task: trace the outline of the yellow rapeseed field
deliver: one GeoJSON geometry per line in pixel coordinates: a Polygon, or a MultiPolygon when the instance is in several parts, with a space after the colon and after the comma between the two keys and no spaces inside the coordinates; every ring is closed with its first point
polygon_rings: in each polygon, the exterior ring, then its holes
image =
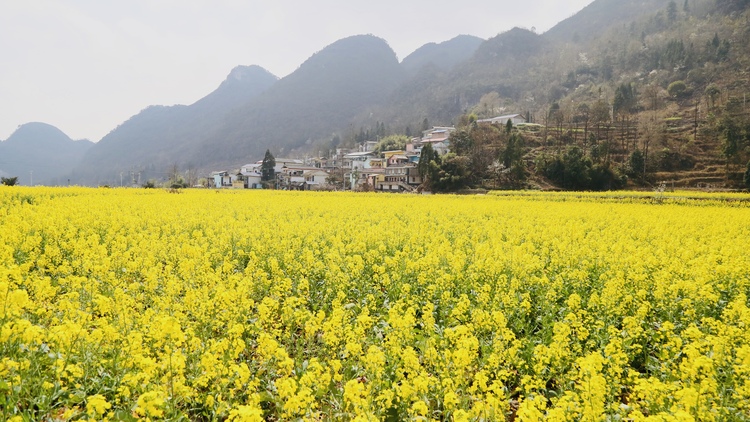
{"type": "Polygon", "coordinates": [[[159,190],[0,187],[0,419],[14,421],[118,420],[227,421],[295,420],[734,421],[750,420],[750,196],[721,196],[506,193],[482,196],[441,196],[193,190],[177,194],[159,190]]]}

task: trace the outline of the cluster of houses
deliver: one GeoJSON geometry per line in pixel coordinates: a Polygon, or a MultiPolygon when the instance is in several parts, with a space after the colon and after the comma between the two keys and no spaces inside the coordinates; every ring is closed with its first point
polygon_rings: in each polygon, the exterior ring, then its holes
{"type": "MultiPolygon", "coordinates": [[[[417,169],[417,165],[423,147],[429,143],[440,156],[450,151],[449,138],[455,127],[434,127],[422,132],[422,136],[413,138],[403,150],[375,153],[376,141],[367,141],[354,150],[339,148],[328,157],[305,158],[305,159],[275,158],[274,180],[266,182],[266,186],[271,186],[277,189],[300,190],[331,190],[342,187],[348,190],[369,190],[395,192],[415,191],[422,181],[417,169]]],[[[230,171],[213,171],[209,180],[209,187],[218,188],[252,189],[263,188],[261,167],[262,160],[230,171]]],[[[505,124],[508,120],[520,122],[521,115],[508,115],[482,121],[488,123],[505,124]]]]}

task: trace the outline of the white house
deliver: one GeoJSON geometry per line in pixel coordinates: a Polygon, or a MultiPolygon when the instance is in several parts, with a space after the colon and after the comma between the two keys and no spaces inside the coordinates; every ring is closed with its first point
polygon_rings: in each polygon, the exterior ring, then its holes
{"type": "Polygon", "coordinates": [[[245,183],[245,188],[249,188],[253,189],[262,187],[261,183],[262,175],[261,166],[262,168],[262,162],[258,163],[247,164],[243,165],[241,169],[241,174],[243,175],[245,183]]]}
{"type": "Polygon", "coordinates": [[[513,125],[521,124],[523,123],[527,123],[526,119],[523,115],[519,114],[512,114],[508,115],[499,116],[487,119],[483,119],[477,120],[477,123],[488,123],[493,124],[506,125],[508,121],[511,121],[513,125]]]}
{"type": "Polygon", "coordinates": [[[422,147],[425,145],[430,144],[435,151],[440,155],[442,155],[449,152],[450,143],[449,138],[451,133],[455,132],[455,127],[432,127],[434,128],[424,131],[423,132],[420,142],[422,147]]]}
{"type": "Polygon", "coordinates": [[[232,187],[232,177],[228,171],[213,171],[211,175],[210,179],[212,187],[220,188],[225,187],[232,187]]]}
{"type": "Polygon", "coordinates": [[[318,169],[308,170],[303,173],[303,176],[307,189],[317,189],[327,184],[329,175],[328,173],[322,170],[318,169]]]}

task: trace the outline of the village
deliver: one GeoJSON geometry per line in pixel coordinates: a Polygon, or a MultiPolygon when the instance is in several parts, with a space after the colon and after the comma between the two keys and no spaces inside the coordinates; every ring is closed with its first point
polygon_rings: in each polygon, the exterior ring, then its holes
{"type": "MultiPolygon", "coordinates": [[[[412,138],[402,150],[376,152],[377,141],[365,141],[357,149],[338,148],[327,157],[283,158],[275,158],[274,175],[272,180],[263,180],[262,160],[229,170],[213,171],[208,179],[208,187],[213,188],[240,189],[255,189],[270,188],[286,190],[342,190],[396,192],[415,192],[423,182],[417,168],[423,146],[429,144],[437,154],[442,155],[450,152],[450,136],[456,129],[452,126],[436,126],[422,132],[421,136],[412,138]]],[[[476,121],[482,123],[504,125],[510,120],[514,125],[527,122],[521,114],[510,114],[476,121]]]]}

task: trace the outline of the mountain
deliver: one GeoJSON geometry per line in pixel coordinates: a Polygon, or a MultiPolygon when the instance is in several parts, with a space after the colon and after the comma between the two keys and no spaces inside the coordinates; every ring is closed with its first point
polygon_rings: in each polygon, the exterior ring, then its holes
{"type": "MultiPolygon", "coordinates": [[[[535,84],[535,79],[529,78],[530,74],[534,74],[539,57],[550,50],[550,43],[539,35],[525,29],[514,28],[480,43],[469,58],[455,65],[451,70],[447,71],[433,64],[423,67],[393,93],[388,104],[374,112],[376,118],[398,128],[405,127],[419,127],[424,118],[436,123],[447,124],[455,121],[457,117],[479,102],[483,95],[494,92],[503,97],[518,100],[524,97],[520,94],[527,91],[535,84]]],[[[557,71],[548,67],[538,69],[546,73],[557,71]]]]}
{"type": "Polygon", "coordinates": [[[456,65],[465,61],[471,57],[483,41],[481,38],[469,35],[460,35],[450,40],[440,43],[428,43],[419,48],[402,60],[401,64],[408,76],[413,76],[427,65],[434,65],[443,71],[451,71],[456,65]]]}
{"type": "Polygon", "coordinates": [[[6,140],[0,143],[0,171],[3,175],[19,177],[19,182],[26,185],[30,184],[32,176],[35,184],[63,185],[67,183],[65,177],[80,161],[83,156],[94,144],[87,140],[74,141],[56,127],[43,123],[33,122],[22,125],[6,140]]]}
{"type": "Polygon", "coordinates": [[[670,0],[596,0],[591,3],[572,16],[562,21],[543,34],[546,39],[562,42],[571,42],[590,41],[600,35],[608,29],[630,23],[635,20],[644,16],[666,8],[670,0]]]}
{"type": "MultiPolygon", "coordinates": [[[[745,71],[750,65],[750,33],[746,29],[750,14],[746,0],[692,0],[683,4],[661,0],[597,0],[543,34],[516,27],[484,41],[468,36],[421,47],[399,63],[394,52],[383,39],[368,34],[338,40],[310,57],[293,73],[279,80],[259,68],[236,68],[214,93],[189,106],[149,107],[114,130],[91,149],[75,172],[86,175],[86,183],[115,182],[120,171],[136,170],[147,172],[143,177],[160,177],[174,164],[202,171],[236,168],[245,163],[261,159],[267,148],[276,156],[297,156],[327,150],[335,143],[350,147],[375,125],[388,134],[414,132],[428,121],[432,125],[458,124],[502,114],[522,113],[539,125],[527,136],[528,164],[554,144],[553,155],[575,144],[594,162],[626,171],[628,157],[636,150],[643,150],[647,168],[667,181],[669,168],[693,173],[686,183],[714,181],[724,175],[721,141],[726,135],[726,119],[736,119],[741,128],[746,123],[737,113],[745,112],[749,80],[745,71]]],[[[750,149],[741,144],[731,164],[736,167],[750,149]]]]}
{"type": "Polygon", "coordinates": [[[328,46],[308,59],[294,72],[281,80],[255,100],[232,111],[218,131],[205,141],[196,155],[205,158],[203,162],[228,163],[242,156],[248,161],[261,159],[265,150],[270,148],[275,154],[285,154],[297,148],[303,148],[318,140],[332,137],[334,133],[350,130],[354,117],[372,107],[384,104],[390,94],[402,81],[404,77],[395,54],[385,41],[372,35],[357,35],[340,40],[328,46]]]}
{"type": "Polygon", "coordinates": [[[236,165],[260,159],[268,148],[279,154],[308,145],[314,140],[331,137],[333,132],[349,129],[352,118],[366,109],[383,103],[403,79],[403,72],[393,51],[384,40],[370,35],[361,35],[339,40],[310,57],[293,73],[279,80],[259,68],[236,68],[216,91],[190,106],[151,106],[125,122],[102,139],[87,155],[77,170],[83,183],[115,183],[119,172],[134,169],[143,173],[141,177],[160,177],[172,166],[207,169],[221,165],[236,165]]]}
{"type": "Polygon", "coordinates": [[[193,165],[193,158],[188,154],[191,148],[202,142],[219,126],[230,111],[253,99],[277,82],[278,78],[259,66],[239,66],[234,68],[218,88],[192,105],[158,106],[150,106],[128,120],[109,133],[88,152],[76,170],[78,181],[86,184],[109,183],[119,183],[119,173],[123,171],[146,171],[150,169],[152,174],[145,174],[142,176],[157,177],[159,172],[166,172],[166,167],[175,163],[189,166],[193,165]]]}

